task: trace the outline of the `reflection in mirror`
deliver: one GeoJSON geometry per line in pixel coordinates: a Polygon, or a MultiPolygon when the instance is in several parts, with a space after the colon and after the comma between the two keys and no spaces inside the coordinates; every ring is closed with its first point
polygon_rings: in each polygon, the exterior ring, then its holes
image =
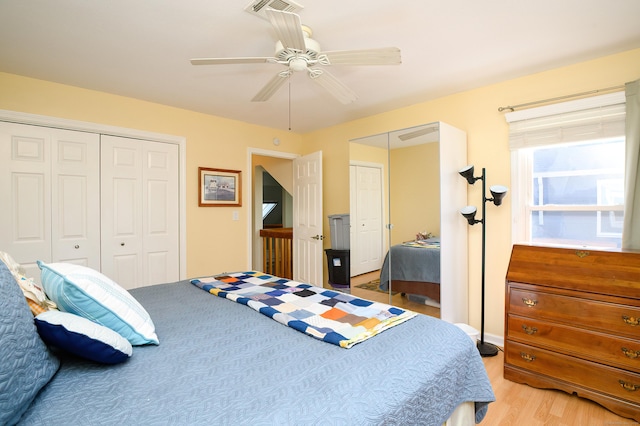
{"type": "Polygon", "coordinates": [[[350,148],[351,222],[351,261],[352,291],[359,291],[358,283],[365,281],[367,292],[364,297],[375,299],[376,295],[370,291],[387,291],[387,303],[439,317],[439,266],[440,202],[439,123],[432,123],[351,140],[350,148]],[[433,268],[424,267],[429,263],[435,264],[433,268]]]}

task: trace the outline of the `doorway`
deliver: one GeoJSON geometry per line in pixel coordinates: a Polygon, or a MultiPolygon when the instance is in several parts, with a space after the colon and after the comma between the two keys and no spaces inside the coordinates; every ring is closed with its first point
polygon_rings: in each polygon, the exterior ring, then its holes
{"type": "Polygon", "coordinates": [[[292,207],[293,249],[293,279],[321,287],[324,285],[323,272],[323,256],[322,185],[322,151],[302,155],[249,148],[246,169],[251,171],[248,181],[248,192],[251,196],[250,205],[251,213],[247,219],[248,235],[247,242],[248,268],[260,270],[262,266],[262,253],[260,241],[260,230],[262,226],[262,207],[263,203],[262,184],[255,183],[263,178],[262,172],[255,173],[258,165],[266,170],[291,194],[297,194],[298,204],[294,195],[291,200],[292,207]]]}

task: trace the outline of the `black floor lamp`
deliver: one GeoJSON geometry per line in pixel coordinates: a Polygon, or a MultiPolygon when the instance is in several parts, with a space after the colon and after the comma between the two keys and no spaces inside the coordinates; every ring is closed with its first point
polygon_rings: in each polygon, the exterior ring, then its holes
{"type": "Polygon", "coordinates": [[[484,338],[485,304],[485,264],[486,242],[486,205],[487,201],[491,201],[497,206],[501,205],[503,199],[508,191],[507,187],[500,185],[495,185],[490,187],[492,198],[486,198],[486,171],[483,167],[482,174],[480,177],[474,177],[474,166],[470,164],[458,172],[462,176],[472,185],[478,180],[482,180],[482,192],[483,196],[482,213],[482,219],[474,219],[478,209],[474,206],[466,206],[461,210],[461,214],[467,219],[469,225],[482,224],[482,262],[481,301],[482,305],[481,310],[481,329],[480,340],[477,344],[478,350],[483,357],[495,356],[498,352],[498,347],[489,343],[485,343],[484,338]]]}

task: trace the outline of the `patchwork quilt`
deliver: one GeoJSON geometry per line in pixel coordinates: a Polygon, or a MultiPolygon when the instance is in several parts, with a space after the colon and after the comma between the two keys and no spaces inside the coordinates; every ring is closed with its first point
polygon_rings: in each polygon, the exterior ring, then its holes
{"type": "Polygon", "coordinates": [[[440,249],[440,242],[433,242],[425,240],[416,240],[418,241],[413,241],[402,243],[403,246],[421,248],[440,249]]]}
{"type": "Polygon", "coordinates": [[[385,304],[355,297],[349,294],[318,287],[254,271],[250,271],[190,280],[192,284],[212,294],[247,306],[287,326],[316,338],[345,348],[349,348],[384,331],[416,316],[416,313],[385,304]]]}

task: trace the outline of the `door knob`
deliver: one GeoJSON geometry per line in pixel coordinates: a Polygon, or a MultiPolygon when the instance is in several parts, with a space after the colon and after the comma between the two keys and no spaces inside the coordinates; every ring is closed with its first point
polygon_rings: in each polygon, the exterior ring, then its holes
{"type": "Polygon", "coordinates": [[[125,243],[123,242],[120,243],[121,246],[125,246],[125,243]]]}
{"type": "Polygon", "coordinates": [[[80,246],[79,245],[75,245],[74,247],[75,249],[79,249],[80,246]]]}
{"type": "Polygon", "coordinates": [[[310,238],[313,238],[311,239],[319,240],[323,240],[323,236],[321,235],[316,235],[310,238]]]}

